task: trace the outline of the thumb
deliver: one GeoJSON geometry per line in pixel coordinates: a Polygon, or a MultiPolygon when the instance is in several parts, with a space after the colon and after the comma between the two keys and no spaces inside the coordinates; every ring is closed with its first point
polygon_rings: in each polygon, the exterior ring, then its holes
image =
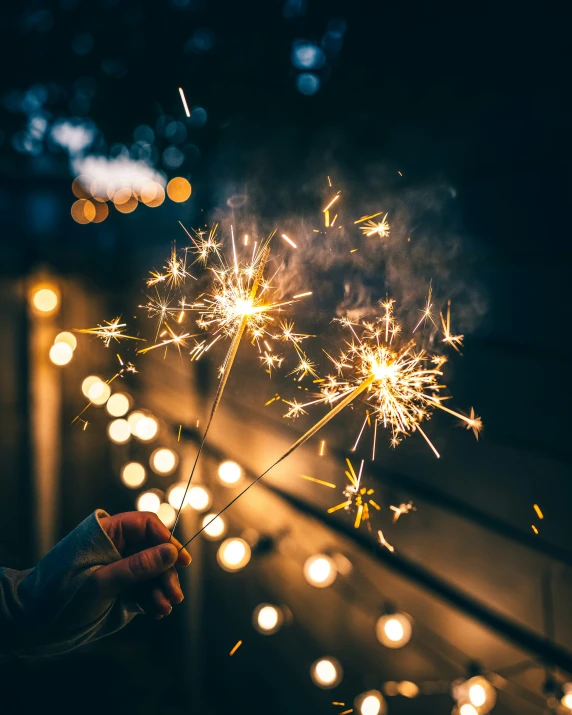
{"type": "Polygon", "coordinates": [[[123,591],[136,585],[160,575],[174,565],[178,557],[178,551],[173,544],[165,543],[133,554],[128,557],[102,568],[98,570],[97,575],[101,592],[104,597],[113,598],[117,596],[123,591]]]}

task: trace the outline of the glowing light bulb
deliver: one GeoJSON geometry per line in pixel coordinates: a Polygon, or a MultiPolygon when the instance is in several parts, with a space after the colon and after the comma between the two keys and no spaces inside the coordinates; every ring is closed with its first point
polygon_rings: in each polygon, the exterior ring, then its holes
{"type": "Polygon", "coordinates": [[[385,700],[380,692],[376,690],[372,690],[361,694],[354,700],[355,710],[360,715],[383,715],[386,713],[387,709],[385,700]]]}
{"type": "Polygon", "coordinates": [[[160,504],[157,513],[158,517],[166,527],[170,527],[174,524],[176,516],[176,510],[169,504],[164,502],[160,504]]]}
{"type": "Polygon", "coordinates": [[[66,343],[74,352],[77,345],[77,340],[74,334],[70,332],[65,331],[58,334],[54,340],[54,344],[62,343],[66,343]]]}
{"type": "Polygon", "coordinates": [[[87,396],[91,403],[97,406],[100,406],[105,404],[109,398],[111,391],[110,386],[105,382],[98,378],[97,380],[90,385],[87,396]]]}
{"type": "Polygon", "coordinates": [[[561,704],[566,708],[567,708],[572,711],[572,692],[569,692],[565,693],[561,700],[561,704]]]}
{"type": "Polygon", "coordinates": [[[204,516],[202,522],[204,529],[201,534],[206,538],[213,541],[220,539],[226,534],[227,528],[226,522],[222,516],[216,516],[213,512],[204,516]]]}
{"type": "Polygon", "coordinates": [[[107,430],[109,438],[115,443],[119,444],[123,444],[128,442],[131,436],[131,430],[126,419],[116,419],[109,423],[107,430]]]}
{"type": "Polygon", "coordinates": [[[89,397],[90,390],[93,385],[97,383],[102,382],[100,378],[96,376],[92,375],[87,377],[83,380],[81,388],[83,394],[86,398],[90,398],[89,397]]]}
{"type": "Polygon", "coordinates": [[[56,343],[50,348],[49,357],[52,363],[58,366],[63,366],[68,364],[71,360],[73,356],[73,350],[67,343],[62,342],[56,343]]]}
{"type": "MultiPolygon", "coordinates": [[[[176,509],[181,508],[181,505],[185,492],[186,485],[182,481],[171,486],[169,490],[167,495],[167,499],[169,504],[176,509]]],[[[186,508],[188,505],[188,501],[185,497],[185,502],[182,507],[182,508],[186,508]]]]}
{"type": "Polygon", "coordinates": [[[221,483],[226,486],[234,486],[240,482],[242,475],[242,469],[236,462],[230,461],[226,461],[221,463],[218,469],[218,476],[221,483]]]}
{"type": "Polygon", "coordinates": [[[161,505],[161,500],[157,493],[153,491],[143,492],[138,498],[137,501],[137,510],[141,511],[145,511],[152,512],[157,514],[161,505]]]}
{"type": "Polygon", "coordinates": [[[253,611],[253,626],[262,634],[267,635],[271,635],[275,633],[281,628],[283,621],[283,615],[280,609],[270,604],[262,603],[253,611]]]}
{"type": "Polygon", "coordinates": [[[479,715],[478,711],[473,705],[468,703],[465,703],[460,706],[459,711],[460,715],[479,715]]]}
{"type": "Polygon", "coordinates": [[[486,694],[485,690],[481,684],[477,683],[470,686],[468,693],[470,703],[476,707],[481,707],[486,701],[486,694]]]}
{"type": "Polygon", "coordinates": [[[251,550],[249,544],[241,538],[229,538],[222,542],[217,553],[217,560],[220,566],[225,570],[232,572],[240,570],[246,566],[250,560],[251,556],[251,550]]]}
{"type": "Polygon", "coordinates": [[[130,405],[130,401],[129,396],[123,393],[116,393],[111,395],[106,405],[106,409],[109,414],[114,417],[123,417],[128,412],[130,405]]]}
{"type": "Polygon", "coordinates": [[[58,306],[59,300],[59,296],[54,289],[45,287],[44,288],[40,288],[34,291],[32,295],[32,303],[34,310],[41,314],[46,315],[54,312],[58,306]]]}
{"type": "Polygon", "coordinates": [[[159,425],[155,417],[143,415],[143,417],[137,420],[134,430],[134,435],[140,440],[145,442],[150,441],[157,435],[159,425]]]}
{"type": "Polygon", "coordinates": [[[333,560],[328,556],[320,554],[311,557],[307,559],[304,565],[304,576],[309,584],[318,588],[324,588],[329,586],[336,580],[337,574],[336,566],[333,560]]]}
{"type": "MultiPolygon", "coordinates": [[[[454,685],[452,693],[459,705],[459,711],[461,711],[461,704],[475,708],[479,714],[488,713],[494,706],[496,702],[496,690],[490,682],[484,677],[479,675],[471,678],[463,682],[458,682],[454,685]]],[[[472,715],[468,709],[466,715],[472,715]]]]}
{"type": "Polygon", "coordinates": [[[150,467],[157,473],[163,475],[168,475],[174,472],[177,466],[178,458],[175,452],[167,448],[159,448],[153,452],[150,458],[150,467]]]}
{"type": "Polygon", "coordinates": [[[209,508],[212,502],[212,497],[208,489],[200,485],[192,485],[188,491],[186,501],[190,507],[199,512],[204,512],[209,508]]]}
{"type": "Polygon", "coordinates": [[[407,644],[411,638],[412,630],[411,622],[408,617],[400,613],[385,615],[378,619],[376,626],[376,635],[380,643],[389,648],[400,648],[407,644]]]}
{"type": "Polygon", "coordinates": [[[329,657],[325,657],[315,661],[311,668],[310,674],[313,681],[317,686],[323,689],[330,689],[335,687],[341,682],[343,675],[343,671],[341,665],[336,659],[329,657]]]}
{"type": "Polygon", "coordinates": [[[121,478],[124,484],[130,488],[136,488],[141,486],[145,482],[146,476],[146,470],[139,462],[128,462],[122,467],[121,474],[121,478]]]}

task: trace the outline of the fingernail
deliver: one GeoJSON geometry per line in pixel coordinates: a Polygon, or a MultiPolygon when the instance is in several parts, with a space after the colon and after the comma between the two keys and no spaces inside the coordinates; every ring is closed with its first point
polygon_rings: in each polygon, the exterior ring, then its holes
{"type": "Polygon", "coordinates": [[[188,566],[190,565],[192,561],[192,557],[191,556],[187,550],[183,548],[180,552],[179,556],[183,558],[184,562],[182,565],[184,566],[188,566]]]}
{"type": "Polygon", "coordinates": [[[175,547],[171,544],[163,544],[158,547],[160,556],[162,561],[164,565],[169,566],[173,565],[177,559],[177,552],[175,547]]]}

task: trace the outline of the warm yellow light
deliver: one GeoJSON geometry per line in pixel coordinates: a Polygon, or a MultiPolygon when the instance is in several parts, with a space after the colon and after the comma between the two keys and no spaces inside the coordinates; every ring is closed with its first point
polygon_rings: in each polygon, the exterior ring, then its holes
{"type": "Polygon", "coordinates": [[[169,528],[174,524],[176,516],[176,511],[170,504],[166,503],[161,503],[157,512],[158,518],[162,521],[165,526],[169,528]]]}
{"type": "Polygon", "coordinates": [[[118,444],[123,444],[129,441],[131,434],[131,430],[126,419],[121,419],[116,419],[109,423],[107,430],[109,438],[114,442],[118,444]]]}
{"type": "Polygon", "coordinates": [[[172,201],[178,203],[186,201],[191,196],[192,188],[188,180],[182,177],[175,177],[168,182],[167,189],[167,195],[172,201]]]}
{"type": "Polygon", "coordinates": [[[227,530],[226,522],[222,516],[216,516],[213,512],[204,516],[202,522],[202,527],[204,527],[202,534],[205,538],[214,541],[223,537],[227,530]]]}
{"type": "Polygon", "coordinates": [[[359,715],[381,715],[386,712],[385,700],[379,691],[369,691],[357,697],[355,701],[356,710],[359,715]]]}
{"type": "Polygon", "coordinates": [[[152,491],[142,493],[137,500],[137,510],[142,511],[147,511],[152,512],[157,514],[161,505],[161,501],[160,497],[156,493],[152,491]]]}
{"type": "Polygon", "coordinates": [[[70,212],[72,217],[77,223],[85,225],[93,221],[96,216],[96,209],[94,203],[88,199],[79,199],[72,204],[70,212]]]}
{"type": "Polygon", "coordinates": [[[63,343],[67,344],[73,351],[77,348],[77,340],[74,334],[70,332],[65,331],[58,334],[54,340],[54,344],[63,343]]]}
{"type": "Polygon", "coordinates": [[[60,342],[51,346],[49,353],[49,357],[52,363],[58,366],[63,366],[69,363],[73,356],[73,350],[67,343],[60,342]]]}
{"type": "Polygon", "coordinates": [[[232,572],[240,570],[246,566],[250,560],[251,556],[251,550],[249,544],[244,540],[240,538],[229,538],[222,542],[217,553],[217,560],[220,566],[227,571],[232,572]]]}
{"type": "Polygon", "coordinates": [[[129,414],[127,419],[131,428],[132,433],[135,435],[138,422],[143,419],[146,418],[146,414],[140,411],[136,410],[129,414]]]}
{"type": "Polygon", "coordinates": [[[468,693],[470,703],[476,707],[481,707],[486,701],[486,694],[485,690],[481,684],[477,683],[470,686],[468,693]]]}
{"type": "Polygon", "coordinates": [[[572,711],[572,692],[568,692],[562,697],[561,702],[561,704],[566,708],[567,708],[572,711]]]}
{"type": "Polygon", "coordinates": [[[319,687],[325,689],[330,689],[335,687],[342,681],[343,671],[341,665],[336,659],[330,657],[326,657],[315,661],[311,668],[311,677],[314,683],[319,687]]]}
{"type": "Polygon", "coordinates": [[[150,465],[155,472],[162,475],[169,475],[176,469],[178,458],[175,452],[167,448],[158,448],[152,454],[150,460],[150,465]]]}
{"type": "Polygon", "coordinates": [[[376,635],[379,641],[385,646],[391,648],[400,648],[407,644],[411,638],[412,630],[411,622],[408,617],[400,613],[385,615],[379,618],[376,625],[376,635]]]}
{"type": "Polygon", "coordinates": [[[158,207],[165,201],[165,191],[161,185],[156,182],[149,182],[141,188],[141,201],[149,207],[158,207]]]}
{"type": "Polygon", "coordinates": [[[105,404],[111,394],[111,390],[109,385],[101,380],[97,380],[99,381],[94,383],[89,388],[87,397],[93,405],[100,406],[105,404]]]}
{"type": "Polygon", "coordinates": [[[256,608],[253,614],[253,625],[259,632],[265,635],[271,635],[275,633],[281,628],[283,621],[283,616],[280,609],[270,604],[263,603],[256,608]]]}
{"type": "MultiPolygon", "coordinates": [[[[169,490],[167,496],[168,503],[177,510],[181,508],[181,504],[185,491],[186,486],[184,482],[180,482],[173,485],[169,490]]],[[[188,505],[188,501],[185,497],[185,502],[182,508],[186,508],[188,505]]]]}
{"type": "Polygon", "coordinates": [[[200,485],[192,485],[188,491],[186,500],[190,507],[199,512],[205,512],[210,506],[212,501],[212,497],[208,489],[200,485]]]}
{"type": "Polygon", "coordinates": [[[128,412],[130,405],[130,401],[129,396],[124,393],[116,393],[111,395],[106,405],[106,409],[109,414],[114,417],[123,417],[128,412]]]}
{"type": "Polygon", "coordinates": [[[398,692],[404,697],[411,698],[415,698],[419,693],[419,687],[414,683],[410,681],[401,681],[398,685],[398,692]]]}
{"type": "Polygon", "coordinates": [[[133,197],[133,191],[129,188],[123,187],[116,190],[114,190],[111,198],[116,206],[120,205],[125,204],[133,197]]]}
{"type": "Polygon", "coordinates": [[[324,588],[330,586],[335,580],[337,576],[337,570],[334,561],[328,556],[322,554],[315,555],[307,559],[304,565],[304,575],[308,583],[313,586],[320,588],[324,588]]]}
{"type": "Polygon", "coordinates": [[[146,471],[142,464],[135,462],[128,462],[123,467],[121,471],[121,479],[126,486],[130,488],[138,488],[145,482],[146,476],[146,471]]]}
{"type": "Polygon", "coordinates": [[[134,435],[140,440],[145,442],[150,441],[157,435],[159,425],[155,417],[143,415],[142,419],[138,419],[133,431],[134,435]]]}
{"type": "Polygon", "coordinates": [[[459,711],[460,715],[479,715],[479,713],[477,709],[472,705],[468,703],[465,703],[460,706],[459,711]]]}
{"type": "Polygon", "coordinates": [[[102,382],[101,378],[96,376],[92,375],[87,377],[83,381],[81,387],[83,395],[87,398],[89,398],[90,391],[91,387],[97,383],[102,382]]]}
{"type": "Polygon", "coordinates": [[[218,469],[218,476],[221,483],[226,486],[234,486],[240,482],[242,475],[242,469],[236,462],[230,461],[226,461],[221,463],[218,469]]]}
{"type": "Polygon", "coordinates": [[[59,301],[58,294],[53,289],[45,287],[46,288],[41,288],[35,291],[32,296],[32,304],[36,311],[42,314],[46,314],[53,313],[57,308],[59,301]]]}
{"type": "Polygon", "coordinates": [[[492,684],[483,676],[477,675],[464,682],[457,682],[453,687],[453,696],[459,704],[463,703],[478,710],[478,714],[488,713],[494,706],[496,702],[496,690],[492,684]]]}
{"type": "Polygon", "coordinates": [[[119,192],[116,192],[114,196],[114,205],[117,210],[122,213],[127,214],[133,212],[137,207],[139,203],[136,197],[132,196],[128,197],[126,200],[122,200],[125,198],[122,194],[121,199],[121,203],[116,203],[115,198],[119,192]]]}

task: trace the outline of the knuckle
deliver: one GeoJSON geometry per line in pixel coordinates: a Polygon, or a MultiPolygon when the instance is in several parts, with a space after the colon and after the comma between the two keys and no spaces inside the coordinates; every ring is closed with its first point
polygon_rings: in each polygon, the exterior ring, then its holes
{"type": "Polygon", "coordinates": [[[144,576],[154,569],[155,564],[152,556],[148,550],[144,550],[133,554],[129,559],[129,567],[135,577],[138,578],[144,576]]]}

